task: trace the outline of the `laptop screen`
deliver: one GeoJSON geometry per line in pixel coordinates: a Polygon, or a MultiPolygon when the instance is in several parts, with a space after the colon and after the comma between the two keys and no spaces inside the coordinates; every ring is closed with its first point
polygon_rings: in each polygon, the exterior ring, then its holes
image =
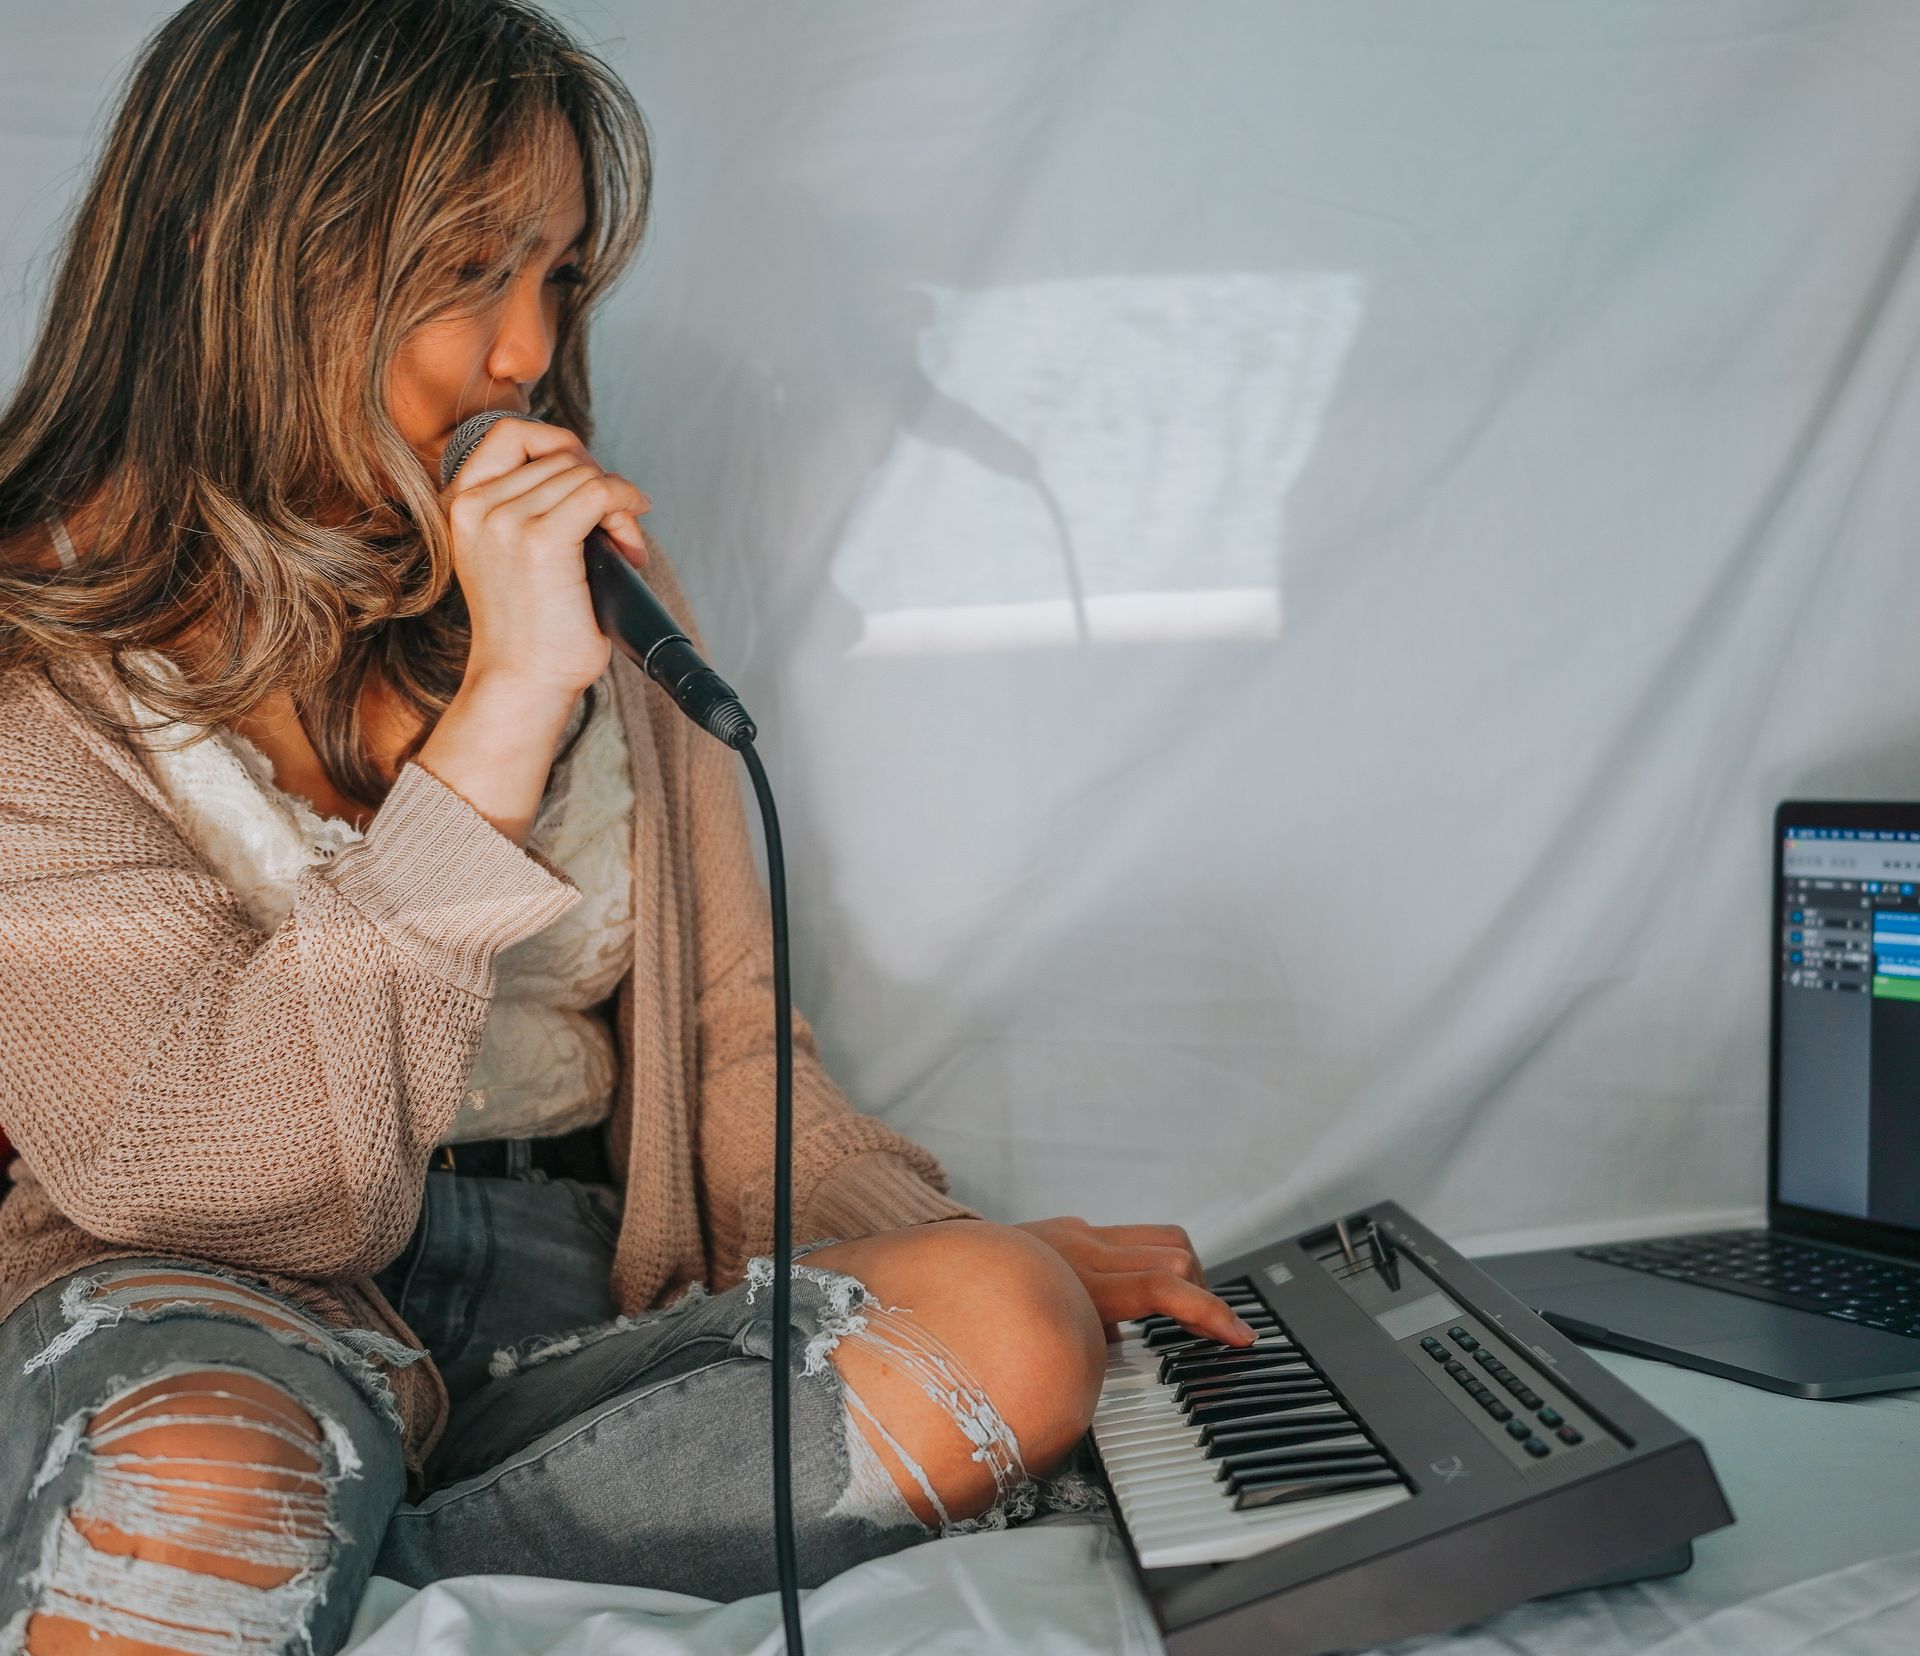
{"type": "MultiPolygon", "coordinates": [[[[1796,818],[1786,806],[1779,816],[1775,1159],[1775,1200],[1843,1218],[1920,1231],[1920,808],[1852,807],[1854,813],[1882,817],[1895,810],[1910,827],[1837,826],[1796,818]]],[[[1849,807],[1808,810],[1809,817],[1846,816],[1849,807]]]]}

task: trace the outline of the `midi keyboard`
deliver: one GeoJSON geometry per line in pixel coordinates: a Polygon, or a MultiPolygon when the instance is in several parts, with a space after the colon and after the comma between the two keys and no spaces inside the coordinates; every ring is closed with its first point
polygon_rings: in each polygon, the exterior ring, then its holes
{"type": "Polygon", "coordinates": [[[1540,1595],[1686,1569],[1693,1538],[1734,1521],[1702,1446],[1396,1205],[1384,1202],[1212,1269],[1207,1283],[1257,1331],[1253,1346],[1223,1346],[1161,1315],[1120,1324],[1090,1436],[1130,1557],[1170,1652],[1321,1656],[1453,1627],[1540,1595]]]}

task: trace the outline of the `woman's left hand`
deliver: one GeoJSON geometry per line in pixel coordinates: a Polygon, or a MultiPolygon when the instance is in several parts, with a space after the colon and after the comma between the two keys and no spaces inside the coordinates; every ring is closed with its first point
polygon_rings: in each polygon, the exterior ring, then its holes
{"type": "Polygon", "coordinates": [[[1184,1228],[1174,1225],[1094,1226],[1075,1216],[1014,1224],[1044,1241],[1069,1262],[1098,1309],[1109,1343],[1118,1338],[1117,1323],[1157,1313],[1167,1315],[1194,1334],[1239,1347],[1251,1343],[1254,1333],[1205,1283],[1205,1273],[1184,1228]]]}

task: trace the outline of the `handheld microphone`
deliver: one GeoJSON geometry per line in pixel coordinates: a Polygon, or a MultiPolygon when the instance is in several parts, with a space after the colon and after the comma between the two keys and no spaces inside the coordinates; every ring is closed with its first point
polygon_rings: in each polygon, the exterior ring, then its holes
{"type": "MultiPolygon", "coordinates": [[[[792,1239],[792,1013],[783,850],[771,787],[754,744],[756,729],[734,691],[706,665],[677,623],[606,534],[596,526],[583,544],[586,576],[600,629],[648,674],[692,720],[742,756],[761,811],[771,908],[776,1072],[773,1243],[773,1451],[776,1566],[788,1656],[805,1656],[791,1492],[790,1396],[792,1239]]],[[[441,485],[444,490],[489,428],[500,418],[533,418],[510,411],[482,411],[458,424],[441,458],[441,485]]]]}
{"type": "MultiPolygon", "coordinates": [[[[583,548],[587,582],[599,628],[664,689],[686,715],[726,745],[737,750],[754,739],[757,730],[735,691],[704,662],[680,627],[604,530],[597,526],[588,533],[583,548]]],[[[449,440],[441,462],[441,487],[447,487],[486,432],[501,418],[532,419],[505,409],[476,413],[460,423],[449,440]]]]}

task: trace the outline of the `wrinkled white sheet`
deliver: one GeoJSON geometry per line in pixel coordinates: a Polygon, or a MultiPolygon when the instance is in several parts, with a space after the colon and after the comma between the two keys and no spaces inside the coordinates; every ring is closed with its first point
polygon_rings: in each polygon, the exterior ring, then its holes
{"type": "MultiPolygon", "coordinates": [[[[1698,1542],[1694,1568],[1676,1578],[1572,1595],[1520,1607],[1457,1634],[1383,1646],[1397,1656],[1909,1656],[1920,1647],[1920,1503],[1914,1496],[1914,1467],[1920,1463],[1920,1394],[1824,1403],[1788,1398],[1638,1358],[1604,1352],[1599,1359],[1705,1442],[1738,1521],[1698,1542]]],[[[851,1570],[803,1596],[808,1650],[847,1656],[919,1652],[964,1656],[986,1651],[1054,1656],[1147,1656],[1160,1648],[1149,1611],[1134,1585],[1118,1535],[1106,1524],[1060,1513],[1019,1530],[934,1541],[851,1570]]],[[[366,1656],[598,1656],[772,1655],[782,1647],[777,1594],[722,1604],[644,1590],[495,1576],[446,1580],[418,1593],[379,1577],[371,1584],[347,1649],[366,1656]]]]}
{"type": "MultiPolygon", "coordinates": [[[[1128,1574],[1121,1542],[1112,1528],[1058,1515],[1014,1531],[949,1538],[864,1564],[803,1593],[803,1629],[809,1651],[824,1656],[978,1656],[984,1652],[1046,1652],[1066,1656],[1156,1656],[1162,1648],[1150,1614],[1128,1574]]],[[[371,1582],[345,1651],[362,1656],[587,1656],[774,1656],[785,1648],[778,1594],[770,1593],[724,1605],[673,1593],[502,1576],[471,1576],[439,1582],[418,1593],[379,1576],[371,1582]]]]}

